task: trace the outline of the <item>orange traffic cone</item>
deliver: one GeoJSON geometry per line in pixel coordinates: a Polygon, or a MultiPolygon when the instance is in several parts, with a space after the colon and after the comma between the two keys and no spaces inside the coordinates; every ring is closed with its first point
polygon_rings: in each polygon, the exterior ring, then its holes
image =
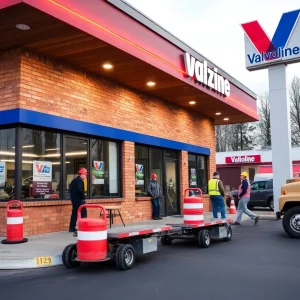
{"type": "Polygon", "coordinates": [[[230,214],[236,214],[237,211],[236,210],[235,203],[232,197],[230,204],[229,213],[230,214]]]}

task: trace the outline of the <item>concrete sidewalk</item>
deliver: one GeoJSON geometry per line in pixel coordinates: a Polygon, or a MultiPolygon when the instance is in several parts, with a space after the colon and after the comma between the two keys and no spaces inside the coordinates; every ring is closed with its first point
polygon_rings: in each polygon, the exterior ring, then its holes
{"type": "MultiPolygon", "coordinates": [[[[61,254],[66,245],[72,243],[76,243],[77,239],[69,232],[58,232],[32,236],[28,237],[28,242],[21,244],[5,245],[0,242],[0,269],[19,269],[36,268],[57,266],[62,264],[61,254]]],[[[166,217],[161,220],[157,221],[152,220],[129,224],[125,226],[129,228],[132,226],[143,225],[150,225],[159,226],[167,224],[176,224],[183,223],[183,219],[182,216],[174,217],[166,217]]],[[[270,212],[261,212],[255,211],[256,214],[260,215],[262,219],[275,219],[275,214],[270,212]]],[[[204,218],[206,222],[211,221],[212,215],[211,213],[205,213],[204,218]]],[[[235,220],[236,215],[227,215],[227,219],[235,220]]],[[[244,215],[243,220],[250,219],[244,215]]],[[[120,224],[113,227],[123,227],[120,224]]],[[[0,240],[4,239],[2,236],[0,240]]]]}

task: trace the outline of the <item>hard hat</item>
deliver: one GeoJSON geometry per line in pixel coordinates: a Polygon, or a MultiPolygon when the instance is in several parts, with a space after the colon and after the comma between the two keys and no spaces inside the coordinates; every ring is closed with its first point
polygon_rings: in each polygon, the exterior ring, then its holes
{"type": "Polygon", "coordinates": [[[80,170],[79,168],[78,174],[81,175],[88,175],[88,173],[86,169],[85,168],[81,168],[80,170]]]}
{"type": "Polygon", "coordinates": [[[246,177],[248,177],[248,173],[247,172],[243,172],[239,175],[246,177]]]}
{"type": "Polygon", "coordinates": [[[157,175],[153,173],[151,177],[153,178],[151,179],[157,179],[157,175]]]}

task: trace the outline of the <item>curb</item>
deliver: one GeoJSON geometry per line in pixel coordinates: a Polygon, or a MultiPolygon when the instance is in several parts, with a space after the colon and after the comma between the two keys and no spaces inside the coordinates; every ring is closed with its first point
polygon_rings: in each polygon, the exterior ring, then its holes
{"type": "Polygon", "coordinates": [[[14,270],[27,269],[42,268],[53,267],[63,265],[62,261],[62,257],[61,255],[58,255],[54,256],[48,256],[47,259],[51,258],[51,263],[46,264],[40,263],[37,262],[43,258],[41,257],[30,258],[24,259],[10,259],[0,260],[0,270],[14,270]]]}

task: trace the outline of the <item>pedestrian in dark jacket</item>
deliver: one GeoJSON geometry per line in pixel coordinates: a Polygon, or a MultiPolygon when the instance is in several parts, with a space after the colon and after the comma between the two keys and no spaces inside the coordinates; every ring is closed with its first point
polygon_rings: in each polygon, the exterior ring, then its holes
{"type": "Polygon", "coordinates": [[[160,204],[161,190],[159,185],[157,182],[157,176],[156,174],[152,174],[151,178],[153,179],[149,182],[148,189],[148,193],[150,194],[152,203],[152,218],[153,220],[157,220],[162,219],[160,216],[160,204]]]}
{"type": "MultiPolygon", "coordinates": [[[[73,232],[75,237],[76,235],[77,237],[77,231],[76,227],[77,219],[77,214],[79,207],[83,204],[85,204],[85,200],[84,181],[85,179],[88,174],[86,169],[85,168],[81,168],[78,172],[78,176],[72,180],[70,188],[70,192],[72,205],[72,212],[70,221],[69,232],[73,232]]],[[[87,215],[87,211],[84,207],[81,211],[81,217],[86,219],[87,215]]]]}

